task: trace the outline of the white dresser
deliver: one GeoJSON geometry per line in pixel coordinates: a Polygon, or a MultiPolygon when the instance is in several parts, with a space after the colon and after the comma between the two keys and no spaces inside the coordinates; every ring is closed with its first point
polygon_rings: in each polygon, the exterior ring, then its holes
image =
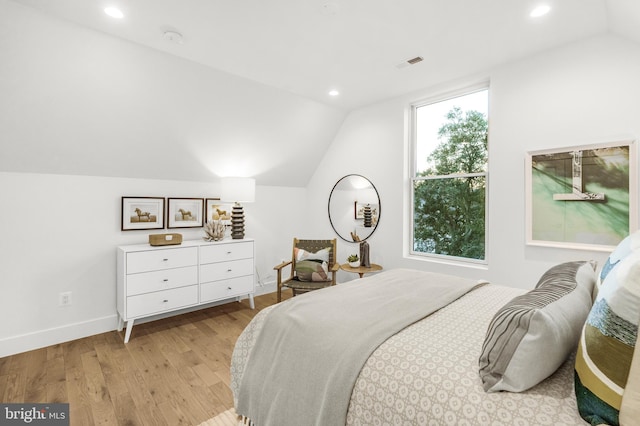
{"type": "Polygon", "coordinates": [[[250,239],[217,241],[216,242],[194,241],[184,241],[181,245],[165,246],[151,246],[147,244],[120,246],[117,250],[117,309],[119,317],[118,331],[121,331],[126,321],[127,325],[124,342],[128,343],[135,320],[181,309],[248,295],[251,308],[254,309],[254,241],[250,239]]]}

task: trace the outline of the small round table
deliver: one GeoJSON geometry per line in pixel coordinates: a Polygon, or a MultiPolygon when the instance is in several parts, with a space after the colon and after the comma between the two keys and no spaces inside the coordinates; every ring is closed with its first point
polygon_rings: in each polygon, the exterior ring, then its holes
{"type": "Polygon", "coordinates": [[[353,267],[346,263],[340,265],[340,268],[345,271],[348,272],[358,273],[361,279],[365,273],[374,272],[382,270],[383,268],[382,266],[377,264],[371,263],[369,267],[365,267],[361,266],[353,267]]]}

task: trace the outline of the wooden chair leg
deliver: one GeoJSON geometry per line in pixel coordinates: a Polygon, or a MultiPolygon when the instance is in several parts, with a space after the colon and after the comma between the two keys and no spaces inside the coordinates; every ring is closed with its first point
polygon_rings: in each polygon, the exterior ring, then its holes
{"type": "Polygon", "coordinates": [[[278,303],[281,302],[282,298],[282,293],[281,295],[282,289],[281,270],[282,269],[278,269],[277,272],[277,278],[276,276],[277,282],[277,301],[278,303]]]}

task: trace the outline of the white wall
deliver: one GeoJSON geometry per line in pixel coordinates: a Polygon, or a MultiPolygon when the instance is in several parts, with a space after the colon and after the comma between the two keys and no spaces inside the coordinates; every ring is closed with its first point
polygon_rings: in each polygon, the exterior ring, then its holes
{"type": "MultiPolygon", "coordinates": [[[[0,172],[0,233],[2,240],[0,247],[0,322],[0,357],[27,350],[115,329],[117,319],[116,314],[115,257],[117,245],[147,242],[149,233],[180,232],[185,239],[200,239],[203,234],[202,228],[143,231],[121,231],[120,216],[121,196],[201,197],[208,198],[219,196],[219,190],[214,183],[0,172]],[[58,307],[58,293],[72,291],[72,306],[58,307]]],[[[274,279],[272,267],[291,254],[291,237],[302,234],[306,227],[305,190],[300,188],[257,186],[256,201],[245,205],[246,237],[256,238],[256,267],[261,283],[269,284],[274,279]]]]}
{"type": "Polygon", "coordinates": [[[204,181],[214,177],[235,175],[256,177],[261,185],[305,187],[314,169],[307,165],[323,156],[347,112],[271,87],[267,86],[46,15],[34,9],[6,0],[0,0],[0,55],[2,62],[0,69],[0,171],[204,181]]]}
{"type": "MultiPolygon", "coordinates": [[[[272,267],[291,254],[291,239],[307,232],[306,185],[316,163],[334,137],[346,113],[338,109],[79,26],[10,1],[0,0],[0,186],[0,322],[0,356],[109,330],[115,328],[115,246],[123,244],[146,242],[150,231],[120,231],[120,196],[213,197],[219,195],[215,184],[218,176],[238,175],[257,177],[256,203],[246,205],[247,236],[256,238],[257,273],[262,283],[274,280],[272,267]],[[72,291],[73,305],[58,308],[58,293],[72,291]]],[[[184,230],[185,238],[201,238],[202,230],[184,230]]]]}
{"type": "MultiPolygon", "coordinates": [[[[341,176],[352,173],[359,173],[369,178],[378,189],[381,199],[381,218],[378,228],[370,240],[372,262],[381,263],[385,268],[408,267],[487,279],[497,284],[526,288],[532,288],[541,274],[549,267],[559,262],[577,259],[595,259],[603,263],[607,253],[525,246],[525,224],[524,161],[526,151],[619,140],[640,135],[640,45],[619,38],[606,36],[590,39],[540,54],[520,62],[506,65],[481,75],[387,101],[354,111],[349,115],[308,187],[311,210],[321,212],[319,208],[327,199],[327,192],[341,176]],[[487,248],[488,266],[484,268],[413,259],[407,256],[407,214],[408,184],[406,166],[408,133],[407,106],[412,102],[487,79],[490,83],[489,243],[487,248]]],[[[354,244],[344,242],[341,257],[356,249],[354,244]]],[[[330,232],[328,225],[318,220],[318,228],[323,232],[330,232]]],[[[341,272],[343,280],[352,278],[341,272]]]]}
{"type": "MultiPolygon", "coordinates": [[[[407,258],[405,237],[407,177],[407,104],[448,88],[441,86],[352,111],[322,159],[305,157],[295,160],[308,169],[318,166],[306,190],[294,171],[276,163],[289,186],[258,186],[256,203],[246,205],[247,235],[256,239],[258,275],[267,282],[273,278],[272,266],[290,255],[292,237],[323,238],[334,235],[327,217],[327,204],[331,188],[340,177],[354,173],[368,177],[378,189],[381,199],[381,224],[370,240],[372,262],[389,267],[410,267],[488,279],[498,284],[530,288],[547,267],[565,260],[586,258],[605,259],[605,253],[526,247],[524,243],[524,161],[525,151],[605,141],[640,133],[640,79],[640,47],[615,37],[600,37],[567,46],[451,85],[462,85],[491,77],[491,91],[488,268],[471,268],[407,258]]],[[[149,231],[120,231],[120,196],[216,197],[217,187],[209,182],[98,177],[11,172],[0,171],[0,264],[2,297],[0,301],[0,356],[115,328],[115,246],[123,244],[146,242],[149,231]],[[58,308],[58,293],[73,291],[73,305],[58,308]]],[[[51,143],[65,144],[65,133],[42,134],[37,113],[2,121],[0,144],[4,161],[19,140],[4,133],[8,122],[13,134],[35,138],[28,143],[35,155],[51,143]]],[[[12,80],[3,79],[0,111],[11,112],[12,102],[22,102],[21,66],[33,75],[43,75],[30,67],[43,65],[19,52],[20,38],[0,45],[2,53],[16,49],[20,62],[12,62],[12,80]]],[[[127,44],[128,56],[142,55],[154,65],[158,56],[167,61],[170,57],[127,44]]],[[[98,133],[103,129],[85,116],[59,116],[69,127],[79,122],[98,133]]],[[[203,76],[201,67],[181,62],[171,64],[188,75],[203,76]]],[[[357,245],[339,240],[338,259],[343,260],[349,253],[357,252],[357,245]]],[[[162,122],[162,108],[154,108],[148,123],[162,122]]],[[[202,230],[183,231],[185,238],[200,238],[202,230]]],[[[224,156],[224,146],[213,145],[212,154],[224,156]]],[[[85,153],[91,153],[91,138],[82,139],[85,153]]],[[[73,151],[52,151],[52,161],[73,151]]],[[[341,118],[332,111],[325,111],[333,124],[341,118]]],[[[90,101],[91,91],[81,96],[78,106],[90,101]]],[[[108,141],[95,149],[99,156],[107,151],[108,141]]],[[[339,281],[353,279],[356,275],[340,272],[339,281]]],[[[49,22],[39,22],[58,34],[59,28],[49,22]]],[[[50,104],[41,114],[56,113],[55,104],[50,104]]],[[[192,115],[203,127],[208,116],[192,115]]],[[[99,40],[114,49],[119,42],[99,40]]],[[[273,126],[287,126],[289,117],[273,126]]],[[[178,127],[175,134],[184,134],[188,129],[178,127]]],[[[27,156],[20,155],[16,161],[27,162],[27,156]]],[[[189,98],[201,106],[202,98],[189,98]]]]}

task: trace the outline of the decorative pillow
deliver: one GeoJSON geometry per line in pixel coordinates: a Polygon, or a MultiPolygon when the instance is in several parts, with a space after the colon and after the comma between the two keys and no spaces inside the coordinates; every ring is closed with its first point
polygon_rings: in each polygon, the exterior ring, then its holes
{"type": "Polygon", "coordinates": [[[599,280],[599,284],[603,283],[609,272],[624,258],[636,250],[640,249],[640,230],[638,230],[621,241],[610,255],[604,265],[600,273],[599,280]]]}
{"type": "Polygon", "coordinates": [[[327,247],[316,252],[315,253],[296,248],[294,250],[294,255],[296,259],[296,263],[295,270],[297,278],[301,281],[328,281],[328,264],[331,247],[327,247]]]}
{"type": "Polygon", "coordinates": [[[640,320],[640,250],[635,250],[622,259],[606,275],[592,309],[583,328],[575,363],[575,389],[579,412],[584,419],[593,424],[605,423],[611,425],[618,425],[622,399],[629,375],[638,333],[638,324],[640,320]]]}
{"type": "Polygon", "coordinates": [[[332,247],[327,247],[316,252],[310,252],[296,247],[294,250],[294,254],[296,261],[305,260],[320,260],[325,262],[329,262],[329,255],[331,251],[332,247]]]}
{"type": "MultiPolygon", "coordinates": [[[[634,350],[634,353],[628,378],[623,395],[619,418],[621,425],[631,425],[639,419],[640,419],[640,350],[634,350]]],[[[636,346],[638,346],[638,340],[636,337],[636,346]]]]}
{"type": "Polygon", "coordinates": [[[582,328],[592,304],[592,292],[597,278],[594,261],[576,261],[557,265],[549,269],[540,279],[534,289],[511,300],[497,312],[489,325],[479,360],[480,376],[485,392],[506,391],[519,392],[531,388],[553,373],[576,348],[582,328]]]}

